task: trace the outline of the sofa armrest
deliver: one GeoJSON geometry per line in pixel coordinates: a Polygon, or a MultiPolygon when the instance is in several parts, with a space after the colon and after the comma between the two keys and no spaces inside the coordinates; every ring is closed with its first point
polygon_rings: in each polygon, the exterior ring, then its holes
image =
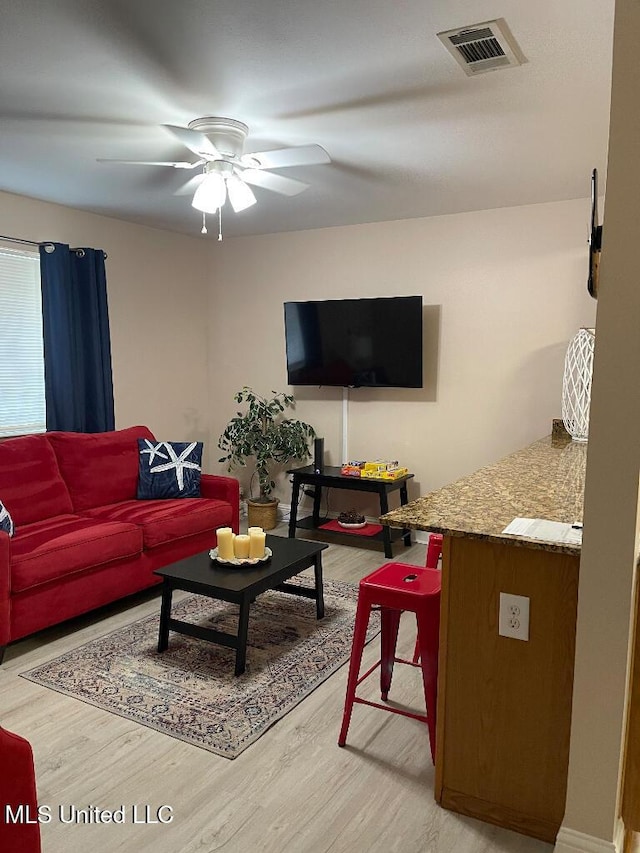
{"type": "Polygon", "coordinates": [[[206,474],[202,474],[201,479],[201,496],[205,498],[212,498],[228,502],[232,508],[232,521],[231,526],[236,535],[239,531],[239,522],[240,494],[239,481],[234,478],[225,476],[206,474]]]}
{"type": "Polygon", "coordinates": [[[6,646],[10,639],[10,536],[4,531],[0,531],[0,646],[6,646]]]}
{"type": "Polygon", "coordinates": [[[26,739],[4,729],[0,728],[0,756],[3,772],[0,781],[0,803],[2,803],[2,820],[0,820],[0,849],[7,851],[29,851],[29,853],[41,853],[40,827],[37,820],[38,806],[34,760],[32,747],[26,739]],[[26,812],[26,822],[19,818],[17,822],[9,822],[7,814],[9,808],[17,817],[24,808],[26,812]]]}

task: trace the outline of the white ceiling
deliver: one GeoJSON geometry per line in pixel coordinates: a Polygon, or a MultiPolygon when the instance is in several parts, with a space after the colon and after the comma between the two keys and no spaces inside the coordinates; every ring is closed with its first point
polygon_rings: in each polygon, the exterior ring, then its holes
{"type": "Polygon", "coordinates": [[[172,194],[193,173],[159,167],[100,165],[95,158],[182,160],[191,156],[161,125],[183,125],[205,114],[233,117],[250,125],[245,152],[318,142],[330,153],[332,164],[286,169],[280,173],[311,183],[310,189],[291,199],[257,188],[258,205],[239,214],[223,213],[225,236],[255,234],[436,215],[489,208],[588,197],[591,169],[597,167],[604,190],[607,147],[614,0],[219,0],[0,0],[0,189],[197,236],[201,222],[188,197],[172,194]],[[491,20],[504,16],[528,62],[522,66],[468,78],[435,36],[440,31],[491,20]]]}

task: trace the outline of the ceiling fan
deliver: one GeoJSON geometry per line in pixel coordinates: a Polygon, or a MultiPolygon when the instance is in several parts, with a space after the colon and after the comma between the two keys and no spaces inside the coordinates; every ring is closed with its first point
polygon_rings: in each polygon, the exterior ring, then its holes
{"type": "MultiPolygon", "coordinates": [[[[237,213],[255,204],[257,200],[250,185],[288,196],[295,196],[310,186],[299,180],[273,173],[269,170],[297,166],[327,164],[332,160],[322,146],[315,144],[244,154],[243,150],[248,131],[247,125],[237,120],[221,117],[203,117],[191,121],[186,128],[172,125],[163,126],[199,159],[193,161],[146,161],[98,159],[98,162],[137,165],[164,166],[188,170],[200,168],[200,172],[185,183],[175,194],[186,195],[193,193],[192,206],[203,213],[203,226],[202,233],[206,233],[205,214],[221,213],[227,198],[233,210],[237,213]]],[[[222,239],[220,228],[218,240],[222,239]]]]}

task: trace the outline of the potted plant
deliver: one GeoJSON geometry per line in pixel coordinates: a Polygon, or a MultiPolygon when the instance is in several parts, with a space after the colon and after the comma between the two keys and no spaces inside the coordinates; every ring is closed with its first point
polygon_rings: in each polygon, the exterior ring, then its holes
{"type": "Polygon", "coordinates": [[[284,464],[294,459],[303,461],[310,456],[309,443],[315,436],[315,431],[309,424],[285,416],[285,409],[295,407],[295,398],[289,394],[272,391],[273,397],[267,398],[257,394],[249,387],[245,386],[233,396],[237,403],[246,404],[246,411],[240,411],[230,420],[219,439],[218,446],[225,454],[219,461],[228,463],[228,471],[238,466],[245,467],[249,458],[253,458],[259,483],[259,495],[248,499],[248,526],[260,526],[267,530],[276,526],[278,500],[272,496],[275,485],[269,469],[275,464],[284,464]]]}

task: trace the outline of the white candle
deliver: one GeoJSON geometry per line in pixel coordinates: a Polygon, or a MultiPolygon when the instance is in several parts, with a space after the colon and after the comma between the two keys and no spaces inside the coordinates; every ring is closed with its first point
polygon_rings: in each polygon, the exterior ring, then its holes
{"type": "Polygon", "coordinates": [[[234,541],[235,535],[231,527],[223,527],[216,530],[218,553],[218,558],[226,560],[230,560],[234,558],[234,541]]]}
{"type": "Polygon", "coordinates": [[[252,558],[262,559],[265,555],[265,543],[266,535],[262,529],[258,528],[258,530],[250,529],[250,534],[249,557],[252,558]]]}
{"type": "Polygon", "coordinates": [[[250,539],[249,535],[243,534],[238,534],[234,540],[234,551],[236,559],[247,559],[249,556],[250,539]]]}
{"type": "Polygon", "coordinates": [[[247,532],[250,537],[252,533],[261,533],[263,532],[263,528],[259,526],[253,526],[248,528],[247,532]]]}

